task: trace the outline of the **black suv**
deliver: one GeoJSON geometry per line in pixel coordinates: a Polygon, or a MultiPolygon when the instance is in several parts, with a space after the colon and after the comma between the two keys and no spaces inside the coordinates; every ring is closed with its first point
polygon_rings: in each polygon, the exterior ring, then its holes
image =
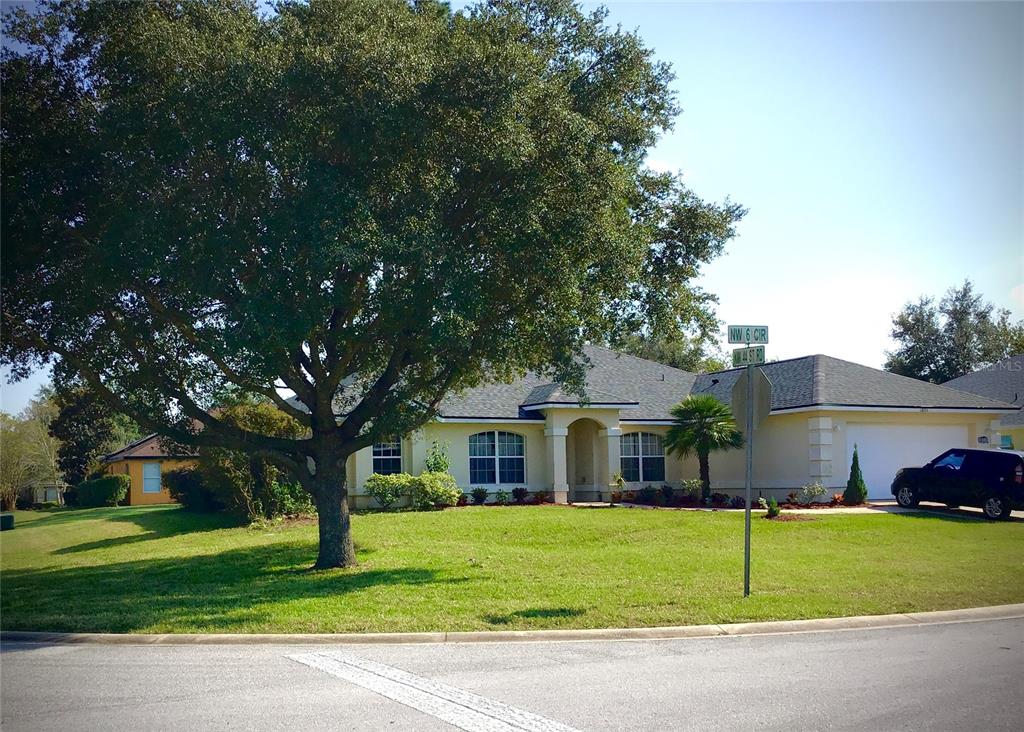
{"type": "Polygon", "coordinates": [[[953,507],[963,505],[981,508],[988,519],[1009,519],[1011,509],[1024,509],[1024,452],[1000,450],[950,449],[920,468],[904,468],[897,472],[890,490],[901,507],[913,507],[923,500],[941,502],[953,507]]]}

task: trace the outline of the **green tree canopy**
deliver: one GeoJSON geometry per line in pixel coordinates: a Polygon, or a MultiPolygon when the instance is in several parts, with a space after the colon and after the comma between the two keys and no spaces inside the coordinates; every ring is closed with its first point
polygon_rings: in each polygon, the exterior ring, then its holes
{"type": "Polygon", "coordinates": [[[58,440],[57,464],[67,485],[76,485],[84,480],[89,472],[96,467],[98,458],[135,440],[142,436],[141,430],[131,419],[112,411],[109,404],[84,387],[59,383],[55,386],[53,399],[58,412],[49,425],[49,434],[58,440]]]}
{"type": "Polygon", "coordinates": [[[4,51],[2,135],[3,359],[19,377],[55,357],[114,409],[180,443],[245,451],[290,471],[313,496],[320,518],[319,568],[354,564],[343,463],[355,451],[391,435],[407,433],[431,418],[445,393],[533,369],[582,387],[581,344],[678,321],[697,265],[720,249],[743,209],[702,203],[674,176],[653,174],[644,164],[646,152],[677,113],[669,71],[633,33],[607,27],[603,10],[585,15],[569,0],[495,1],[456,14],[439,1],[280,2],[271,13],[246,0],[123,3],[48,0],[31,13],[19,9],[5,15],[4,30],[19,46],[4,51]],[[302,437],[282,437],[221,419],[210,407],[228,385],[262,397],[307,428],[302,437]]]}
{"type": "Polygon", "coordinates": [[[50,387],[43,387],[20,414],[13,416],[0,411],[0,508],[12,511],[18,494],[33,484],[54,486],[61,484],[61,475],[58,464],[59,441],[49,434],[48,427],[58,412],[50,387]]]}
{"type": "Polygon", "coordinates": [[[891,335],[898,345],[897,349],[889,353],[884,367],[891,372],[940,384],[993,363],[1009,356],[1024,352],[1024,321],[1011,322],[1009,310],[996,308],[975,291],[972,283],[967,279],[961,287],[950,289],[937,305],[931,297],[921,297],[916,303],[909,303],[894,317],[891,335]]]}

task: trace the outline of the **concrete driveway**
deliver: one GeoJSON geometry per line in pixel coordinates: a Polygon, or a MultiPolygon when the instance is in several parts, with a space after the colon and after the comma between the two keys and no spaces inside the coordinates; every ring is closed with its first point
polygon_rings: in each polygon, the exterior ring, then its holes
{"type": "Polygon", "coordinates": [[[497,730],[963,729],[1020,730],[1021,680],[1024,676],[1024,619],[879,629],[658,641],[609,641],[416,645],[306,646],[134,646],[5,644],[0,685],[3,730],[188,729],[497,730]]]}

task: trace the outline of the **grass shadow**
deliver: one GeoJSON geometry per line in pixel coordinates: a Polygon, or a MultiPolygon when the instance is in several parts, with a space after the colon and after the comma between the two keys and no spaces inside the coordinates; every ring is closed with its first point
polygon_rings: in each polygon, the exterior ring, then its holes
{"type": "MultiPolygon", "coordinates": [[[[211,531],[239,526],[243,523],[237,518],[225,513],[197,513],[187,512],[177,507],[154,509],[147,507],[123,507],[106,509],[91,509],[105,512],[94,517],[114,523],[131,523],[145,532],[97,540],[60,548],[52,552],[55,556],[127,545],[146,541],[199,532],[211,531]]],[[[41,524],[54,525],[47,519],[40,519],[29,524],[29,528],[41,524]]],[[[78,514],[79,521],[84,517],[78,514]]]]}
{"type": "Polygon", "coordinates": [[[914,509],[910,509],[897,512],[886,512],[892,515],[905,518],[920,519],[933,519],[961,523],[990,523],[994,524],[1003,523],[1024,523],[1024,519],[1012,516],[1007,521],[989,521],[981,512],[967,511],[960,509],[943,508],[935,506],[927,506],[914,509]]]}
{"type": "Polygon", "coordinates": [[[380,586],[407,585],[445,585],[469,582],[469,577],[446,576],[429,569],[412,567],[391,569],[355,569],[306,572],[313,554],[310,542],[300,541],[226,551],[210,555],[129,561],[105,565],[7,571],[3,573],[4,591],[0,597],[4,630],[128,632],[157,627],[193,628],[203,632],[232,632],[244,626],[274,624],[282,604],[297,600],[323,598],[347,602],[350,597],[380,586]]]}
{"type": "Polygon", "coordinates": [[[512,612],[506,615],[498,615],[492,614],[481,616],[485,621],[492,625],[507,625],[518,619],[525,619],[544,618],[544,619],[577,617],[583,615],[586,611],[576,608],[559,607],[561,608],[534,608],[512,612]]]}

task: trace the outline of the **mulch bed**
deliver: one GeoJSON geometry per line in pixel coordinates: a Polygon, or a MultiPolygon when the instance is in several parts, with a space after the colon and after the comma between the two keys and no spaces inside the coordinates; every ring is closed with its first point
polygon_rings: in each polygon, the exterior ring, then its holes
{"type": "Polygon", "coordinates": [[[812,521],[819,520],[815,517],[801,514],[781,514],[773,519],[766,516],[762,517],[766,520],[778,522],[803,521],[812,521]]]}

